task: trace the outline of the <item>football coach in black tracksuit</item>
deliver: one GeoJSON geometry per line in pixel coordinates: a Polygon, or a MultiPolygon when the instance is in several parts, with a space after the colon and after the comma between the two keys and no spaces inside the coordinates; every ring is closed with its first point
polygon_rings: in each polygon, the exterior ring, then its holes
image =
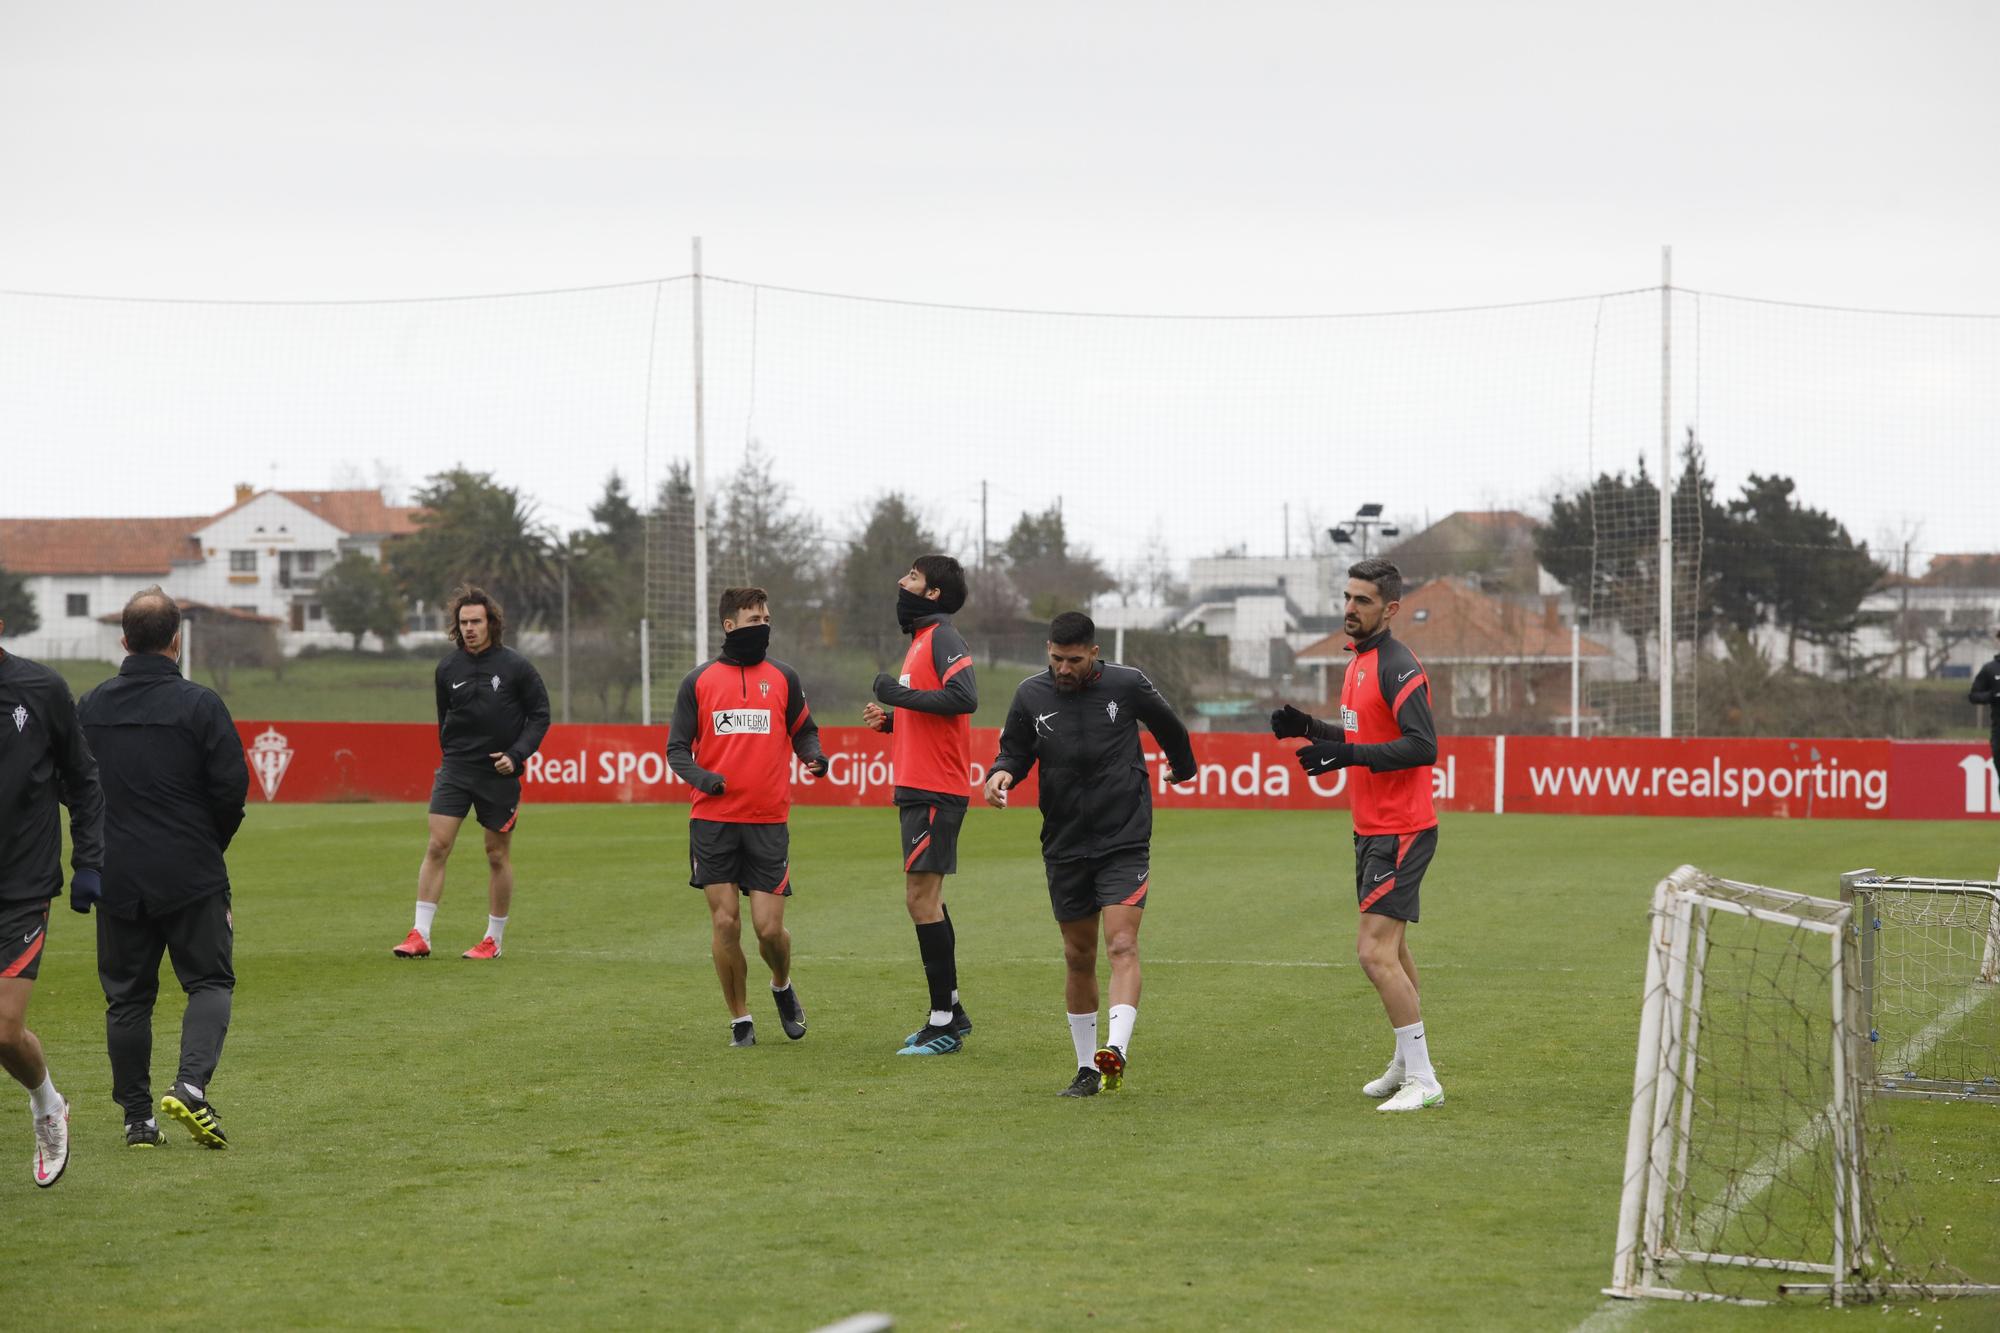
{"type": "Polygon", "coordinates": [[[1076,1076],[1061,1095],[1078,1097],[1121,1088],[1141,984],[1137,936],[1149,889],[1153,797],[1138,731],[1141,724],[1153,734],[1170,762],[1170,781],[1184,783],[1198,774],[1187,728],[1140,670],[1099,660],[1095,624],[1081,612],[1056,616],[1049,629],[1049,670],[1023,681],[1012,700],[984,794],[990,806],[1006,808],[1008,789],[1039,764],[1042,849],[1052,906],[1064,938],[1067,1013],[1077,1064],[1076,1076]],[[1112,969],[1108,1040],[1097,1048],[1098,984],[1096,966],[1100,922],[1112,969]]]}
{"type": "Polygon", "coordinates": [[[158,1109],[183,1124],[201,1146],[220,1149],[228,1143],[208,1096],[229,1024],[234,983],[231,890],[224,854],[244,819],[249,777],[242,744],[227,708],[214,692],[179,675],[181,609],[156,586],[134,595],[122,612],[125,658],[117,675],[86,694],[78,707],[81,724],[99,762],[106,794],[106,859],[97,921],[99,978],[107,1001],[106,1028],[115,1099],[124,1111],[128,1147],[155,1147],[162,1141],[151,1103],[152,1017],[164,953],[186,995],[177,1076],[158,1109]]]}

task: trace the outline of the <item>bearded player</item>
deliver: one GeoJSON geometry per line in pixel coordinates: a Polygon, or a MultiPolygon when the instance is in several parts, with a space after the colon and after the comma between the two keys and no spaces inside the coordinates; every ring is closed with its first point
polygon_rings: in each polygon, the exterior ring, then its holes
{"type": "Polygon", "coordinates": [[[1342,679],[1340,725],[1321,721],[1288,704],[1273,712],[1270,723],[1275,736],[1312,741],[1298,751],[1298,763],[1310,777],[1350,768],[1358,907],[1357,956],[1384,1005],[1395,1039],[1395,1053],[1383,1075],[1362,1087],[1367,1096],[1384,1099],[1378,1111],[1415,1111],[1443,1105],[1444,1092],[1432,1066],[1419,1004],[1418,974],[1407,943],[1407,928],[1419,920],[1419,886],[1437,846],[1438,824],[1432,801],[1432,769],[1438,748],[1426,673],[1412,652],[1389,632],[1402,596],[1402,577],[1395,564],[1377,557],[1352,565],[1346,586],[1343,623],[1353,657],[1342,679]]]}
{"type": "Polygon", "coordinates": [[[958,1052],[972,1025],[959,998],[954,930],[942,897],[943,877],[955,872],[958,834],[967,810],[970,781],[970,717],[979,703],[971,650],[950,622],[967,598],[967,584],[959,561],[940,553],[919,556],[898,583],[897,619],[911,639],[900,676],[880,672],[863,715],[868,727],[892,734],[893,798],[898,810],[907,908],[915,927],[930,1000],[926,1023],[905,1039],[900,1055],[931,1056],[958,1052]]]}

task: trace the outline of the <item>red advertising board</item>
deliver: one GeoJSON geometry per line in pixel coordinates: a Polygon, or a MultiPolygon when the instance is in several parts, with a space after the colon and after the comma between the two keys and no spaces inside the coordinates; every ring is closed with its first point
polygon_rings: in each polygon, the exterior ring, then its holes
{"type": "MultiPolygon", "coordinates": [[[[1433,793],[1440,810],[1531,813],[1850,818],[2000,818],[2000,788],[1984,745],[1846,739],[1445,737],[1434,772],[1433,793]]],[[[422,723],[239,722],[253,777],[251,800],[286,802],[419,801],[427,798],[438,757],[435,729],[422,723]]],[[[524,774],[525,799],[536,802],[686,802],[690,791],[666,767],[666,727],[554,726],[524,774]]],[[[1296,744],[1249,733],[1204,733],[1194,736],[1198,779],[1180,788],[1167,785],[1165,759],[1148,740],[1146,755],[1161,808],[1346,809],[1346,774],[1308,780],[1291,761],[1296,744]]],[[[805,805],[887,805],[893,783],[887,737],[860,727],[827,727],[819,732],[832,766],[824,780],[795,771],[794,802],[805,805]]],[[[967,795],[975,797],[997,743],[997,730],[974,729],[967,795]]],[[[1036,797],[1032,777],[1015,795],[1022,805],[1036,797]]]]}

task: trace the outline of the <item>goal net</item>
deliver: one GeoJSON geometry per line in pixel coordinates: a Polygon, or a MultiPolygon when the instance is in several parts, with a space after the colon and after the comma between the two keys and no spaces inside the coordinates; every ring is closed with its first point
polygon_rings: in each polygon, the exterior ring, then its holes
{"type": "Polygon", "coordinates": [[[1732,881],[1684,865],[1655,889],[1611,1296],[1763,1303],[1776,1293],[1830,1297],[1835,1304],[1892,1295],[2000,1294],[2000,1288],[1975,1285],[1943,1263],[1918,1212],[1886,1126],[1871,1117],[1865,1083],[1865,1008],[1854,904],[1732,881]]]}
{"type": "Polygon", "coordinates": [[[1880,876],[1870,869],[1843,876],[1843,895],[1854,903],[1858,935],[1862,1007],[1867,1046],[1863,1072],[1865,1084],[1880,1095],[2000,1103],[2000,882],[1880,876]]]}

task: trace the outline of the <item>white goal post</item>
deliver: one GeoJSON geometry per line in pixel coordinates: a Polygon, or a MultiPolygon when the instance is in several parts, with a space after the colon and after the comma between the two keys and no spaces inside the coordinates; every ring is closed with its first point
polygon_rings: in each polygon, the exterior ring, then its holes
{"type": "Polygon", "coordinates": [[[1610,1296],[1765,1304],[1773,1293],[1830,1297],[1835,1305],[1893,1295],[2000,1295],[2000,1287],[1970,1283],[1930,1254],[1921,1219],[1905,1207],[1907,1189],[1885,1132],[1869,1120],[1867,1025],[1856,904],[1724,879],[1684,865],[1656,887],[1651,906],[1644,992],[1610,1296]]]}

